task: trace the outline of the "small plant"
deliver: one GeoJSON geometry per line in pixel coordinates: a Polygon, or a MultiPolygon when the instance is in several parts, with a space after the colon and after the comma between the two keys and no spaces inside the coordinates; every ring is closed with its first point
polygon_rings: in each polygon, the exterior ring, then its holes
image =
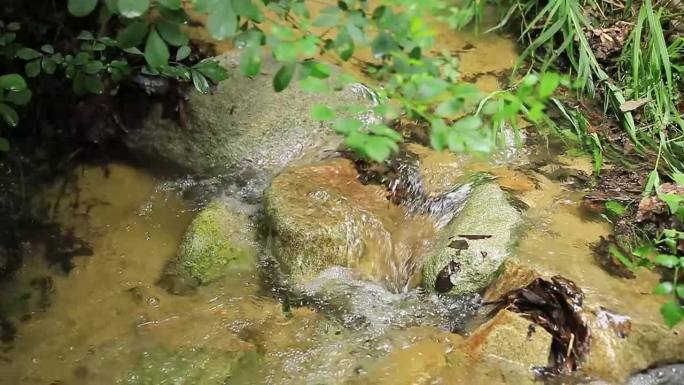
{"type": "MultiPolygon", "coordinates": [[[[19,115],[16,110],[16,107],[25,105],[29,102],[32,95],[23,77],[17,74],[7,74],[0,76],[0,116],[8,127],[13,128],[19,124],[19,115]]],[[[5,152],[9,151],[10,145],[7,139],[0,135],[0,152],[5,152]]]]}

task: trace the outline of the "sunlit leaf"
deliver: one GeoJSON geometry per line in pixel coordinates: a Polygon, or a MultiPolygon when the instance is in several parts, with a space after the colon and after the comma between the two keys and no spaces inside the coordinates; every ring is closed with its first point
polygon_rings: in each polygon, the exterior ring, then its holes
{"type": "Polygon", "coordinates": [[[669,268],[674,268],[674,267],[679,265],[679,260],[676,256],[672,255],[664,254],[660,254],[655,257],[654,258],[653,262],[661,266],[663,266],[669,268]]]}
{"type": "Polygon", "coordinates": [[[672,282],[662,282],[654,288],[653,293],[653,294],[660,295],[669,295],[673,290],[673,286],[672,282]]]}
{"type": "Polygon", "coordinates": [[[314,120],[325,121],[329,121],[334,119],[335,115],[334,111],[330,107],[323,105],[315,105],[311,111],[311,115],[314,120]]]}
{"type": "Polygon", "coordinates": [[[664,320],[667,325],[671,328],[675,326],[684,319],[684,311],[676,300],[672,300],[667,302],[662,305],[660,310],[664,320]]]}
{"type": "Polygon", "coordinates": [[[68,0],[67,7],[70,14],[77,17],[83,17],[88,15],[93,12],[93,11],[97,5],[98,0],[68,0]]]}
{"type": "Polygon", "coordinates": [[[150,5],[149,0],[118,0],[117,7],[118,10],[121,15],[127,18],[134,18],[142,16],[148,9],[150,5]]]}
{"type": "Polygon", "coordinates": [[[181,29],[179,25],[171,22],[161,21],[161,22],[154,24],[161,37],[172,46],[184,46],[188,44],[189,40],[187,36],[181,29]]]}

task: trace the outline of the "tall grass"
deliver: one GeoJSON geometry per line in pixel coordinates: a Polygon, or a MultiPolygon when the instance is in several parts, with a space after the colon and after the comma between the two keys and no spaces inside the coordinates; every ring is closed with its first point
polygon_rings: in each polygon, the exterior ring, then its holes
{"type": "MultiPolygon", "coordinates": [[[[679,39],[669,46],[666,42],[662,26],[665,16],[662,10],[655,9],[651,0],[642,0],[634,14],[634,27],[621,55],[617,71],[606,72],[597,59],[587,38],[587,32],[596,28],[585,14],[585,9],[592,8],[602,14],[601,3],[596,0],[510,0],[508,10],[500,23],[490,30],[498,29],[515,21],[521,27],[518,33],[521,46],[525,48],[521,54],[519,68],[525,63],[543,71],[551,69],[566,71],[576,79],[579,96],[594,98],[602,94],[605,112],[619,119],[622,129],[632,142],[638,153],[660,153],[672,169],[681,171],[684,167],[684,125],[677,107],[680,98],[679,86],[684,73],[684,68],[672,62],[684,56],[684,39],[679,39]],[[627,102],[650,100],[640,110],[639,127],[627,102]]],[[[621,150],[605,139],[601,143],[596,135],[587,131],[587,126],[576,113],[569,113],[559,103],[559,109],[572,125],[571,133],[584,148],[594,153],[595,159],[603,158],[596,155],[597,151],[619,154],[621,150]]],[[[568,131],[561,133],[567,137],[568,131]]]]}

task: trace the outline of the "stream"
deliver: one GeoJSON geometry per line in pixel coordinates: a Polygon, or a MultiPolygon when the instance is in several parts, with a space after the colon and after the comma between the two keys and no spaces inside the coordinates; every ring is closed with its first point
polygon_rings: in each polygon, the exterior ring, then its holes
{"type": "MultiPolygon", "coordinates": [[[[37,236],[22,243],[23,264],[12,280],[0,283],[0,304],[16,334],[0,345],[0,384],[132,384],[262,384],[267,385],[332,384],[449,384],[484,385],[537,383],[531,366],[545,366],[549,343],[524,320],[516,318],[498,332],[486,333],[474,319],[481,300],[514,288],[515,276],[508,282],[505,273],[486,292],[453,300],[419,289],[421,257],[428,252],[439,229],[428,214],[407,215],[402,207],[388,204],[383,186],[355,184],[356,173],[343,159],[288,180],[295,192],[317,183],[327,194],[340,193],[346,201],[362,200],[364,224],[374,215],[389,238],[360,230],[365,246],[362,258],[341,268],[324,269],[322,276],[298,286],[314,294],[290,301],[269,282],[269,270],[264,260],[273,239],[262,230],[263,202],[242,198],[220,178],[164,177],[122,161],[96,166],[77,166],[72,182],[49,187],[36,199],[52,208],[48,218],[88,244],[92,255],[76,256],[68,273],[48,261],[50,243],[37,236]],[[257,249],[259,261],[188,291],[159,284],[193,220],[217,195],[232,209],[251,219],[235,231],[240,241],[257,249]]],[[[586,214],[581,207],[582,192],[571,178],[557,177],[559,169],[591,174],[590,158],[567,156],[553,146],[538,144],[518,150],[504,160],[475,160],[414,146],[426,172],[424,182],[437,192],[466,173],[487,173],[521,209],[519,236],[509,261],[541,276],[559,275],[575,282],[585,295],[585,311],[598,324],[624,317],[631,320],[631,333],[626,346],[611,332],[595,332],[593,350],[582,373],[565,383],[623,384],[630,375],[657,365],[682,362],[681,328],[672,332],[660,324],[660,299],[650,294],[659,276],[643,270],[630,280],[609,275],[596,262],[590,245],[611,232],[610,224],[603,218],[586,214]],[[672,343],[658,346],[665,335],[672,343]]],[[[500,81],[516,63],[516,44],[506,37],[445,31],[440,35],[441,47],[458,53],[461,73],[487,92],[501,88],[500,81]]],[[[335,217],[335,208],[311,214],[312,218],[335,217]]],[[[653,381],[634,384],[679,384],[653,381]]]]}

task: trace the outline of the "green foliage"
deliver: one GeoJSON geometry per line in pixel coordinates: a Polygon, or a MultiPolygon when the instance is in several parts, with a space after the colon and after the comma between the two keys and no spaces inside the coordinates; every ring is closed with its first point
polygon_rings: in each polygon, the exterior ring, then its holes
{"type": "MultiPolygon", "coordinates": [[[[19,123],[19,116],[15,108],[26,104],[30,101],[31,93],[23,77],[18,74],[7,74],[0,76],[0,116],[7,126],[12,127],[16,127],[19,123]]],[[[10,148],[10,144],[4,137],[0,136],[0,152],[7,152],[10,148]]]]}
{"type": "MultiPolygon", "coordinates": [[[[435,32],[426,21],[431,14],[455,26],[462,26],[472,20],[480,20],[486,2],[468,1],[457,9],[439,1],[386,0],[373,6],[363,0],[342,0],[312,14],[310,4],[303,0],[191,0],[192,12],[206,15],[206,29],[215,39],[230,39],[241,50],[240,71],[249,76],[258,76],[264,52],[270,52],[282,65],[273,78],[273,87],[279,93],[296,81],[303,89],[315,92],[327,92],[356,81],[348,74],[332,74],[330,67],[316,60],[319,56],[332,55],[343,61],[354,60],[357,52],[369,49],[375,58],[368,71],[375,83],[384,87],[371,87],[379,102],[374,111],[385,118],[403,115],[431,124],[431,141],[436,149],[488,153],[497,145],[503,144],[501,132],[507,126],[515,127],[519,114],[535,123],[546,120],[545,105],[556,88],[565,81],[555,73],[527,77],[517,89],[484,97],[475,86],[458,81],[457,60],[447,52],[436,55],[423,55],[433,49],[435,32]]],[[[197,61],[183,27],[190,18],[180,0],[69,0],[66,8],[75,17],[85,18],[97,14],[101,31],[114,31],[114,37],[85,31],[78,37],[80,44],[77,51],[59,52],[52,46],[32,47],[13,47],[5,56],[24,62],[26,77],[64,76],[71,80],[75,93],[116,93],[118,84],[137,75],[166,77],[191,82],[199,92],[209,92],[211,86],[227,78],[229,73],[212,60],[197,61]]],[[[402,136],[387,126],[380,124],[366,126],[360,121],[363,110],[357,106],[341,106],[334,111],[328,106],[316,106],[312,112],[314,119],[329,122],[337,132],[345,136],[347,145],[370,160],[383,161],[398,149],[402,136]]],[[[0,36],[0,44],[12,44],[16,36],[0,36]]]]}
{"type": "MultiPolygon", "coordinates": [[[[670,297],[671,299],[664,303],[661,308],[661,315],[668,326],[673,327],[684,319],[684,283],[679,281],[680,273],[684,267],[684,258],[681,254],[678,247],[679,243],[684,241],[684,232],[674,229],[666,229],[659,232],[653,242],[643,245],[632,252],[633,260],[628,258],[617,258],[632,270],[637,266],[644,266],[651,269],[658,268],[669,272],[663,276],[671,277],[671,280],[664,280],[653,289],[653,294],[670,297]]],[[[655,190],[661,200],[667,204],[670,215],[674,215],[682,219],[682,213],[684,209],[684,196],[670,193],[664,194],[660,191],[660,187],[656,186],[655,190]]]]}

